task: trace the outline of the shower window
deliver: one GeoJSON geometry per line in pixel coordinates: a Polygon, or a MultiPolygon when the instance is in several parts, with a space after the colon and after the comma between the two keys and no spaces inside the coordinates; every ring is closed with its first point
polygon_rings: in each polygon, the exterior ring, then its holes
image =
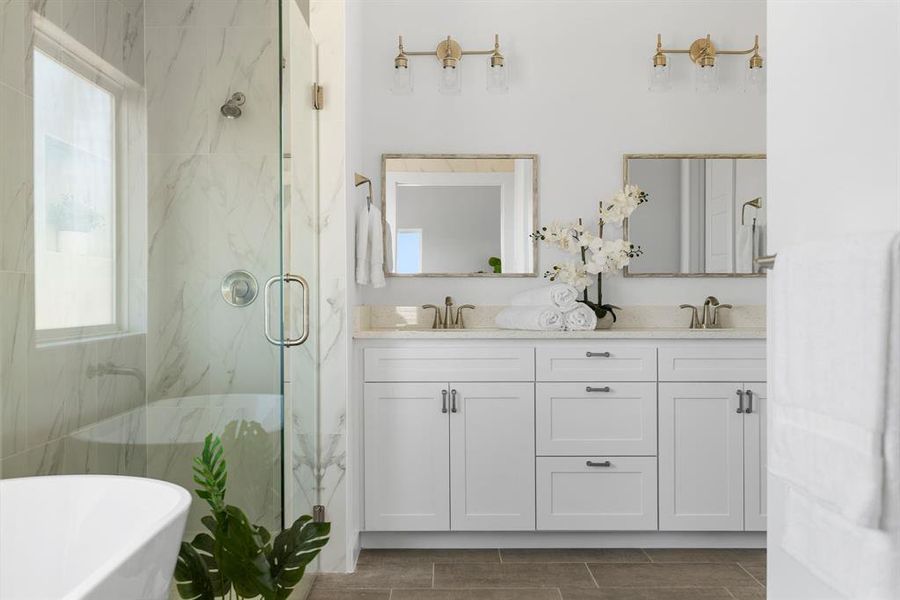
{"type": "Polygon", "coordinates": [[[78,56],[46,39],[34,50],[34,207],[35,241],[35,327],[47,338],[61,338],[108,333],[119,329],[121,300],[118,291],[117,238],[118,198],[117,156],[120,150],[117,135],[122,89],[116,82],[78,56]]]}

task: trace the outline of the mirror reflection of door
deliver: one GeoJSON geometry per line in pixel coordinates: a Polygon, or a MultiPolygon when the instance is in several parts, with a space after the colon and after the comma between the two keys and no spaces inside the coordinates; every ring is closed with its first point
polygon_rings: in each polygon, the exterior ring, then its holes
{"type": "Polygon", "coordinates": [[[761,155],[630,155],[625,158],[627,182],[638,185],[649,194],[650,202],[630,219],[627,226],[629,240],[641,246],[645,253],[625,270],[627,276],[677,276],[700,275],[739,276],[758,275],[753,259],[766,254],[766,192],[765,157],[761,155]]]}

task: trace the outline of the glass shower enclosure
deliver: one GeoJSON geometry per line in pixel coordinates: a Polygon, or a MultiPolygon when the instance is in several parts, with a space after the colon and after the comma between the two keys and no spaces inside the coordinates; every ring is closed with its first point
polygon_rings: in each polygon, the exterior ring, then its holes
{"type": "MultiPolygon", "coordinates": [[[[317,475],[318,137],[312,89],[316,78],[316,47],[300,5],[294,0],[112,1],[75,17],[58,3],[11,1],[0,7],[4,59],[0,68],[0,412],[0,477],[96,473],[159,478],[193,489],[191,464],[209,432],[222,437],[229,470],[227,503],[241,507],[252,521],[273,530],[318,505],[317,475]]],[[[185,535],[189,539],[200,530],[204,505],[194,502],[185,535]]]]}

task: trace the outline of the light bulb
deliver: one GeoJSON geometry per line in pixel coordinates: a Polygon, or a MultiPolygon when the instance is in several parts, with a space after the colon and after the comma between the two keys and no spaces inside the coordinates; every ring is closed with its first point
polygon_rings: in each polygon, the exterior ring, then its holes
{"type": "Polygon", "coordinates": [[[509,68],[505,60],[499,64],[491,64],[496,61],[489,60],[487,64],[487,91],[492,94],[504,94],[508,92],[509,88],[509,68]]]}
{"type": "Polygon", "coordinates": [[[413,87],[411,67],[407,64],[406,66],[395,66],[393,70],[391,90],[394,95],[410,95],[413,91],[413,87]]]}
{"type": "Polygon", "coordinates": [[[705,94],[714,93],[718,91],[719,84],[718,79],[718,67],[714,64],[707,66],[697,65],[695,73],[695,89],[698,93],[705,94]]]}
{"type": "Polygon", "coordinates": [[[765,93],[766,76],[765,69],[760,60],[758,66],[754,66],[751,62],[751,67],[746,69],[744,80],[744,91],[750,93],[754,92],[761,94],[765,93]]]}
{"type": "Polygon", "coordinates": [[[663,65],[659,66],[651,66],[649,74],[649,90],[652,92],[663,92],[667,91],[671,88],[670,69],[668,65],[663,65]]]}
{"type": "Polygon", "coordinates": [[[441,70],[439,85],[439,93],[446,95],[460,95],[461,90],[460,64],[456,62],[455,66],[444,65],[441,70]]]}

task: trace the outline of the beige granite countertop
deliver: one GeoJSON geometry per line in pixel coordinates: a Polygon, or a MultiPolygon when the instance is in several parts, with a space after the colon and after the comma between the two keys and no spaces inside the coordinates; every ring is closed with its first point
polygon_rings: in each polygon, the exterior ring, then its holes
{"type": "Polygon", "coordinates": [[[430,328],[434,314],[417,306],[399,306],[369,305],[356,307],[354,338],[359,339],[400,339],[415,340],[448,339],[548,339],[556,340],[573,339],[766,339],[765,307],[757,305],[735,306],[733,310],[724,312],[724,328],[714,330],[692,330],[688,328],[690,314],[674,306],[629,306],[619,312],[619,322],[610,329],[590,331],[535,331],[498,329],[494,325],[494,318],[502,306],[480,306],[466,316],[466,329],[434,330],[430,328]]]}
{"type": "Polygon", "coordinates": [[[459,339],[550,339],[554,340],[577,339],[766,339],[766,328],[752,327],[741,327],[713,330],[677,328],[638,328],[615,327],[605,330],[583,331],[543,331],[509,330],[493,328],[483,328],[439,330],[410,328],[372,329],[355,331],[355,339],[403,339],[408,340],[459,339]]]}

